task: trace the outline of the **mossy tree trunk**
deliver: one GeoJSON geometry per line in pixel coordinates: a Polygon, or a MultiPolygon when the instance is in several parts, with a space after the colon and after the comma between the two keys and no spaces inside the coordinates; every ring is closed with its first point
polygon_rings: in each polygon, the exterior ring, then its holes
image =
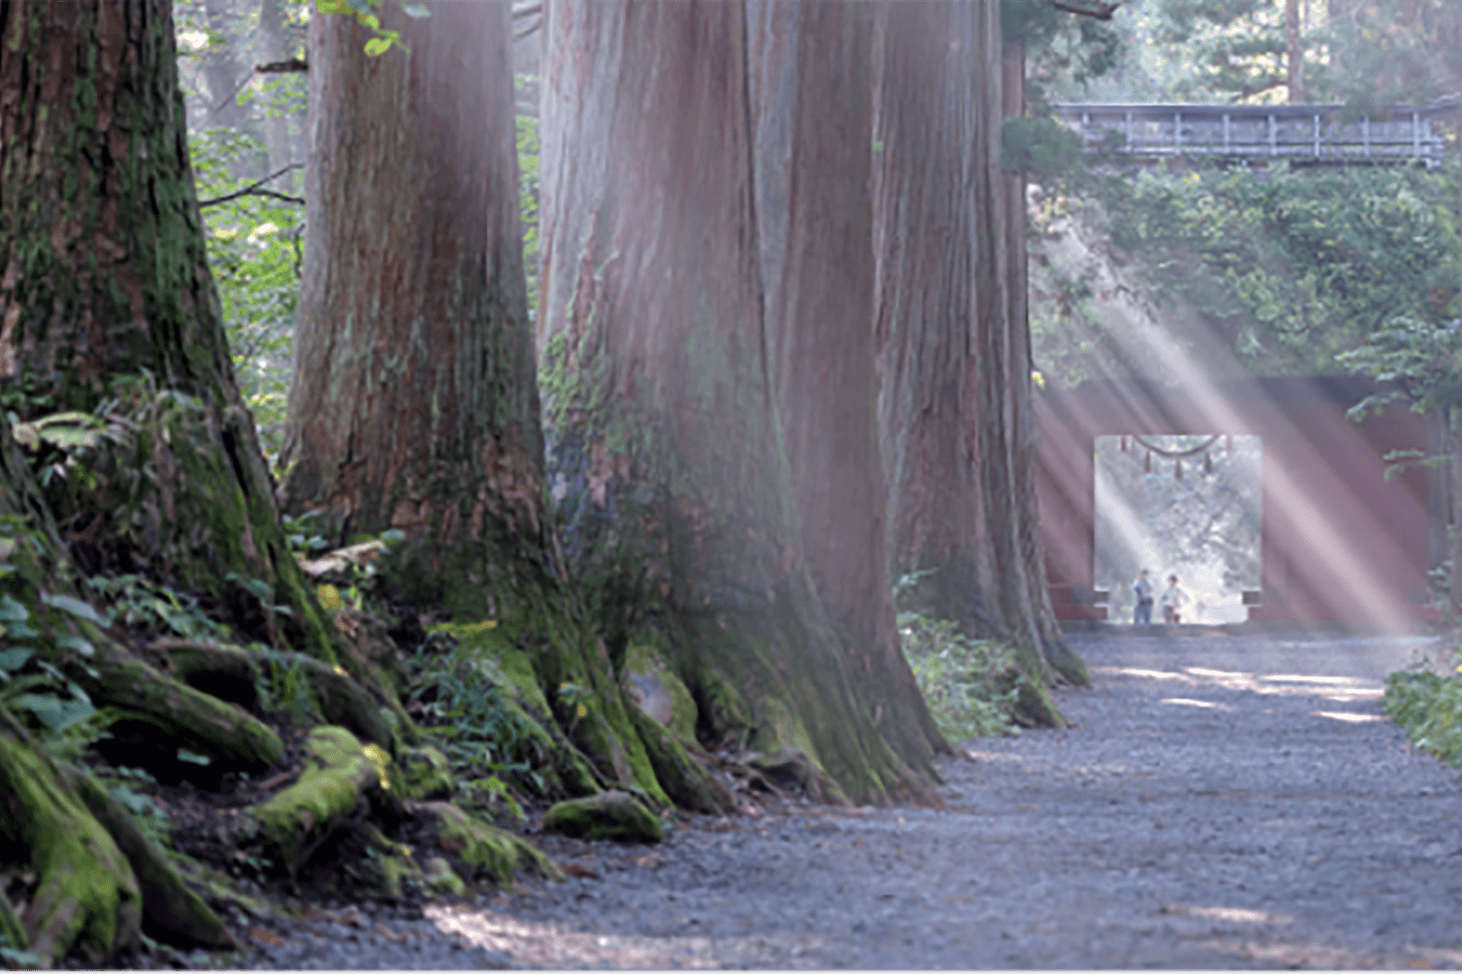
{"type": "Polygon", "coordinates": [[[1045,724],[1063,721],[1041,689],[1055,678],[1045,649],[1055,629],[1043,591],[1033,580],[1040,577],[1039,546],[1030,533],[1037,517],[1025,467],[1031,462],[1029,346],[1025,330],[1022,265],[1011,256],[1011,246],[1024,239],[1011,226],[1010,188],[999,166],[1002,95],[998,16],[995,4],[886,4],[880,9],[875,96],[875,219],[877,330],[880,372],[878,429],[889,480],[888,514],[891,574],[919,577],[911,596],[920,610],[959,622],[971,635],[1012,639],[1030,688],[1022,704],[1025,719],[1045,724]]]}
{"type": "Polygon", "coordinates": [[[522,263],[507,5],[500,3],[435,4],[427,18],[411,19],[392,3],[382,12],[387,28],[400,30],[406,47],[372,59],[362,49],[370,35],[350,17],[316,17],[311,22],[310,122],[304,275],[298,313],[285,464],[294,464],[282,491],[293,511],[322,510],[331,532],[344,543],[354,533],[401,529],[410,541],[403,560],[422,569],[399,573],[421,590],[407,595],[446,603],[447,611],[495,614],[483,598],[500,572],[544,570],[543,469],[534,355],[522,263]]]}
{"type": "Polygon", "coordinates": [[[306,244],[285,462],[294,464],[282,492],[293,511],[323,511],[325,531],[343,542],[356,533],[400,529],[408,541],[392,555],[391,577],[405,599],[457,618],[499,620],[503,643],[527,651],[545,706],[596,765],[604,783],[642,787],[652,799],[701,807],[706,774],[672,741],[668,762],[686,773],[664,782],[655,773],[655,754],[639,732],[616,670],[562,580],[548,521],[536,368],[522,260],[508,4],[502,3],[433,4],[428,18],[411,19],[393,4],[384,9],[384,26],[400,31],[406,47],[372,59],[362,51],[369,36],[349,17],[315,17],[311,26],[311,110],[306,244]],[[578,687],[593,694],[591,713],[578,715],[578,687]]]}
{"type": "Polygon", "coordinates": [[[275,622],[294,646],[333,661],[333,631],[287,549],[255,430],[235,384],[216,290],[206,262],[204,240],[187,150],[183,100],[178,84],[171,4],[165,0],[61,0],[0,6],[0,321],[0,374],[10,389],[49,396],[47,408],[89,409],[120,390],[119,379],[150,372],[159,387],[195,398],[196,408],[176,410],[168,432],[143,431],[142,496],[94,495],[88,510],[58,510],[63,525],[100,517],[102,535],[127,540],[110,553],[121,568],[139,569],[223,599],[241,630],[263,639],[275,622]],[[264,599],[247,588],[249,579],[263,580],[273,589],[264,599]],[[287,606],[289,615],[270,612],[268,603],[287,606]]]}
{"type": "MultiPolygon", "coordinates": [[[[1029,325],[1027,222],[1027,181],[1023,172],[1004,173],[1008,314],[1004,323],[1009,333],[1007,379],[1009,390],[1011,433],[1009,451],[1014,503],[1010,513],[1016,525],[1019,561],[1024,583],[1023,599],[1029,604],[1034,633],[1050,666],[1061,679],[1076,685],[1088,685],[1090,680],[1084,664],[1065,641],[1054,614],[1047,584],[1036,489],[1037,443],[1032,386],[1034,366],[1029,325]]],[[[1023,43],[1006,43],[1002,54],[1001,81],[1002,115],[1008,118],[1025,115],[1025,85],[1026,62],[1023,43]]],[[[986,149],[988,163],[1000,166],[1000,140],[996,137],[986,149]]]]}
{"type": "Polygon", "coordinates": [[[747,9],[738,4],[672,4],[572,0],[547,8],[542,116],[541,294],[539,333],[548,416],[552,491],[564,516],[573,568],[609,633],[611,656],[642,640],[664,646],[699,705],[702,738],[767,752],[800,751],[835,788],[860,802],[929,794],[928,781],[897,756],[863,708],[851,668],[814,587],[803,549],[794,484],[780,425],[773,363],[776,340],[764,312],[754,188],[747,9]]]}
{"type": "Polygon", "coordinates": [[[872,108],[871,74],[873,7],[863,4],[756,0],[749,5],[752,97],[755,126],[755,196],[767,325],[781,430],[792,472],[803,545],[811,575],[875,725],[906,761],[928,774],[933,750],[951,750],[935,725],[902,652],[887,575],[885,531],[886,490],[876,431],[872,211],[869,193],[872,108]]]}

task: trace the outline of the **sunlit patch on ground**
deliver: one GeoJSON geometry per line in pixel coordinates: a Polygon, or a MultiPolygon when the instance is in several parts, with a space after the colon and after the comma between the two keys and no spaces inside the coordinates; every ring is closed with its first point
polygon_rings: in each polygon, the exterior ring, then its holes
{"type": "Polygon", "coordinates": [[[1380,700],[1386,691],[1376,682],[1350,677],[1286,674],[1271,675],[1200,667],[1185,667],[1179,672],[1130,667],[1098,667],[1091,667],[1092,672],[1144,679],[1180,682],[1193,687],[1215,687],[1227,690],[1245,691],[1266,695],[1293,696],[1315,696],[1338,702],[1380,700]]]}
{"type": "Polygon", "coordinates": [[[1454,968],[1462,965],[1462,951],[1436,948],[1408,947],[1402,952],[1393,953],[1356,951],[1323,944],[1263,944],[1214,940],[1203,943],[1205,947],[1236,955],[1240,960],[1293,969],[1305,968],[1328,969],[1432,969],[1438,967],[1454,968]]]}
{"type": "Polygon", "coordinates": [[[1000,753],[987,751],[967,750],[966,755],[973,760],[986,761],[1022,762],[1023,758],[1019,755],[1015,754],[1000,753]]]}
{"type": "Polygon", "coordinates": [[[1386,719],[1381,715],[1364,713],[1329,711],[1314,711],[1311,715],[1352,723],[1362,723],[1382,721],[1386,719]]]}
{"type": "Polygon", "coordinates": [[[799,954],[807,950],[824,946],[823,939],[778,934],[732,937],[659,936],[600,934],[574,930],[561,923],[536,923],[487,910],[461,906],[427,906],[422,912],[442,933],[458,935],[473,945],[509,953],[519,965],[553,968],[579,967],[630,969],[717,969],[728,963],[738,967],[799,954]]]}
{"type": "Polygon", "coordinates": [[[1207,701],[1185,698],[1175,698],[1165,698],[1161,700],[1162,703],[1182,705],[1208,709],[1216,709],[1226,711],[1230,711],[1234,709],[1229,705],[1211,701],[1207,701]]]}
{"type": "Polygon", "coordinates": [[[1294,919],[1287,915],[1242,908],[1210,906],[1206,907],[1181,904],[1172,904],[1162,908],[1161,912],[1167,915],[1192,917],[1238,923],[1268,924],[1281,925],[1291,923],[1294,919]]]}
{"type": "Polygon", "coordinates": [[[1196,684],[1195,680],[1183,674],[1166,671],[1136,668],[1100,667],[1091,667],[1092,672],[1099,672],[1159,680],[1170,680],[1183,682],[1192,685],[1196,684]]]}

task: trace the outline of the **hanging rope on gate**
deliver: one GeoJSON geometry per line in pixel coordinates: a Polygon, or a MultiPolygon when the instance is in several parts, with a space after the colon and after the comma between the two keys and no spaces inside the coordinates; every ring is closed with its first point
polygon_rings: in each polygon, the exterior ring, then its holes
{"type": "Polygon", "coordinates": [[[1214,434],[1203,443],[1198,446],[1185,450],[1166,450],[1147,442],[1141,435],[1133,435],[1132,439],[1137,443],[1147,449],[1152,453],[1167,459],[1178,459],[1192,456],[1207,450],[1219,439],[1222,434],[1214,434]]]}
{"type": "MultiPolygon", "coordinates": [[[[1179,481],[1183,480],[1183,468],[1182,459],[1203,453],[1203,472],[1210,475],[1214,470],[1209,450],[1223,434],[1215,434],[1199,445],[1185,450],[1167,450],[1152,444],[1139,435],[1134,434],[1129,438],[1147,449],[1144,461],[1144,473],[1150,474],[1152,470],[1152,460],[1154,453],[1160,457],[1174,460],[1174,479],[1179,481]]],[[[1119,450],[1124,453],[1129,451],[1128,435],[1120,436],[1119,450]]],[[[1232,439],[1230,435],[1226,440],[1228,451],[1232,452],[1232,439]]]]}

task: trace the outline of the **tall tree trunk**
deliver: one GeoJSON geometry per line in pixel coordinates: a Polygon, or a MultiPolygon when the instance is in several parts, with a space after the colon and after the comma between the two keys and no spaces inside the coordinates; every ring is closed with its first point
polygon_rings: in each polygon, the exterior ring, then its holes
{"type": "Polygon", "coordinates": [[[204,75],[208,88],[208,109],[206,127],[232,128],[239,125],[245,115],[237,100],[239,90],[248,77],[247,70],[235,55],[239,42],[239,32],[231,16],[233,4],[230,0],[204,0],[209,29],[224,39],[224,43],[210,46],[204,57],[204,75]]]}
{"type": "Polygon", "coordinates": [[[305,269],[298,320],[286,463],[294,463],[282,493],[293,510],[323,512],[326,529],[340,539],[395,527],[408,538],[393,556],[391,578],[404,600],[463,619],[493,618],[510,651],[524,650],[537,682],[557,705],[554,688],[583,688],[594,693],[593,714],[581,720],[569,703],[566,731],[596,763],[604,782],[641,787],[653,798],[711,811],[722,807],[706,779],[674,740],[636,718],[603,645],[585,632],[577,605],[563,587],[544,510],[546,497],[533,338],[527,315],[520,226],[508,3],[435,4],[428,18],[413,21],[394,8],[384,12],[384,27],[401,31],[405,49],[372,59],[362,51],[368,36],[350,17],[315,17],[311,26],[311,119],[305,269]]]}
{"type": "Polygon", "coordinates": [[[878,329],[881,363],[879,426],[890,476],[889,517],[893,573],[918,579],[913,598],[924,611],[960,622],[971,634],[1011,639],[1026,677],[1022,708],[1029,721],[1057,724],[1063,721],[1043,690],[1053,676],[1044,650],[1054,625],[1043,631],[1044,589],[1030,480],[1029,349],[1024,320],[1023,266],[1012,262],[1012,247],[1023,243],[1023,229],[1012,229],[1011,189],[999,168],[1002,74],[996,5],[891,4],[884,6],[875,144],[881,162],[875,178],[878,329]]]}
{"type": "Polygon", "coordinates": [[[1304,53],[1300,7],[1300,0],[1285,0],[1285,26],[1286,58],[1288,101],[1292,104],[1301,104],[1309,101],[1304,80],[1304,53]]]}
{"type": "Polygon", "coordinates": [[[772,335],[764,319],[752,167],[746,8],[736,4],[567,1],[547,8],[542,129],[542,291],[540,318],[554,491],[564,514],[576,575],[595,598],[616,654],[637,640],[659,639],[696,697],[705,736],[801,763],[829,797],[879,802],[897,794],[932,796],[927,783],[892,751],[860,704],[850,667],[809,577],[798,524],[796,496],[778,421],[772,335]]]}
{"type": "MultiPolygon", "coordinates": [[[[1005,174],[1005,209],[1008,315],[1004,325],[1010,332],[1007,377],[1011,410],[1010,466],[1015,504],[1009,514],[1017,526],[1019,562],[1024,580],[1024,592],[1019,596],[1046,661],[1062,679],[1079,686],[1091,682],[1083,662],[1068,646],[1060,630],[1049,598],[1036,489],[1037,443],[1033,403],[1032,375],[1034,368],[1029,323],[1027,227],[1027,181],[1023,172],[1005,174]]],[[[1025,115],[1025,54],[1023,44],[1008,44],[1002,58],[1002,108],[1005,118],[1025,115]]],[[[999,167],[999,140],[988,143],[986,164],[999,167]]]]}
{"type": "Polygon", "coordinates": [[[128,394],[120,379],[149,372],[160,386],[195,398],[167,407],[169,434],[140,433],[139,466],[103,478],[101,498],[85,510],[58,510],[62,519],[98,518],[89,533],[123,539],[109,554],[124,571],[141,569],[225,599],[240,630],[260,640],[277,635],[332,662],[336,638],[286,546],[253,424],[236,388],[217,295],[209,269],[187,150],[183,101],[178,85],[171,4],[165,0],[90,0],[3,5],[0,14],[0,208],[0,376],[22,390],[51,396],[54,407],[89,410],[109,395],[128,394]],[[262,601],[249,582],[260,579],[273,589],[262,601]],[[126,487],[141,472],[139,494],[126,487]],[[287,606],[290,614],[274,613],[270,604],[287,606]]]}
{"type": "MultiPolygon", "coordinates": [[[[259,0],[259,28],[262,41],[262,64],[277,63],[300,53],[290,49],[285,22],[287,0],[259,0]]],[[[290,117],[282,112],[267,113],[261,123],[268,160],[268,173],[273,173],[298,160],[302,161],[302,154],[297,156],[293,142],[290,137],[290,117]]],[[[282,184],[275,185],[283,191],[302,184],[303,174],[297,171],[287,174],[282,184]]]]}
{"type": "Polygon", "coordinates": [[[886,491],[876,435],[877,390],[874,364],[872,211],[868,191],[870,174],[872,6],[842,2],[806,4],[790,0],[755,0],[747,6],[751,25],[752,101],[755,119],[754,190],[767,323],[782,435],[793,476],[803,546],[816,589],[846,653],[875,724],[905,760],[930,774],[932,749],[950,750],[934,723],[901,648],[887,575],[885,529],[886,491]]]}
{"type": "Polygon", "coordinates": [[[492,574],[544,563],[542,447],[531,328],[527,318],[518,205],[507,4],[474,3],[434,5],[431,16],[415,22],[392,5],[382,15],[409,48],[371,59],[362,49],[369,36],[351,17],[314,17],[311,24],[310,129],[304,274],[298,310],[283,498],[292,511],[321,510],[330,534],[339,539],[396,528],[405,533],[424,571],[402,575],[451,611],[479,611],[492,574]]]}

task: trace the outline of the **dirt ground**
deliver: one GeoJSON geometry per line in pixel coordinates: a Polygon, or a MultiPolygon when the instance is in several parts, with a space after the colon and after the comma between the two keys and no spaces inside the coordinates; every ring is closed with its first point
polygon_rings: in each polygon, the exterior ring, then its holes
{"type": "Polygon", "coordinates": [[[800,807],[761,817],[687,822],[658,848],[541,837],[540,845],[574,873],[563,883],[523,881],[515,892],[470,904],[426,907],[425,918],[282,930],[280,946],[255,945],[254,965],[292,967],[758,967],[799,968],[1462,967],[1462,827],[1459,774],[1409,746],[1403,733],[1381,716],[1382,679],[1429,650],[1422,639],[1125,638],[1075,634],[1071,640],[1093,670],[1094,688],[1062,692],[1058,702],[1077,728],[966,743],[969,760],[943,762],[945,810],[800,807]]]}

